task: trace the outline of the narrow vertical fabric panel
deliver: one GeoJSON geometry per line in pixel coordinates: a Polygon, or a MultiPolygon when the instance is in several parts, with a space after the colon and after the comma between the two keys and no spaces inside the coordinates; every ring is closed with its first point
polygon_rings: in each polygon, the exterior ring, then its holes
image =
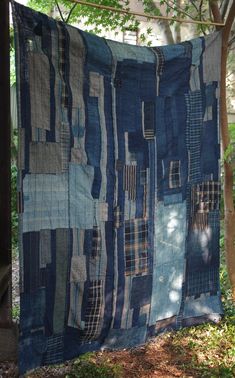
{"type": "Polygon", "coordinates": [[[68,272],[69,245],[69,229],[57,229],[56,234],[56,280],[54,300],[54,309],[53,314],[54,312],[53,325],[53,333],[57,334],[62,333],[64,329],[66,308],[66,302],[68,278],[67,276],[68,272]]]}
{"type": "Polygon", "coordinates": [[[221,46],[221,34],[217,33],[171,46],[149,48],[129,45],[103,39],[52,19],[13,2],[13,11],[17,53],[17,82],[20,143],[19,156],[18,201],[20,217],[21,304],[19,361],[21,374],[38,366],[62,362],[76,357],[85,352],[108,348],[124,348],[136,346],[163,331],[220,319],[222,312],[219,283],[219,214],[220,188],[218,168],[219,151],[218,136],[219,57],[221,46]]]}
{"type": "Polygon", "coordinates": [[[42,53],[33,52],[28,54],[29,64],[29,79],[30,93],[31,115],[31,127],[34,128],[50,130],[50,77],[49,64],[48,57],[42,53]]]}

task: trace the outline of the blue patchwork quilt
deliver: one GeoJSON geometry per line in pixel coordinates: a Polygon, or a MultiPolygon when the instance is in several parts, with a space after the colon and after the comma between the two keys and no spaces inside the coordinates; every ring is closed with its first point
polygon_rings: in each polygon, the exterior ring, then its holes
{"type": "Polygon", "coordinates": [[[222,312],[219,284],[219,214],[220,188],[218,164],[219,154],[218,108],[219,96],[221,34],[217,33],[175,45],[147,48],[110,41],[82,31],[13,2],[16,51],[19,122],[19,169],[18,190],[20,229],[21,304],[19,361],[21,373],[41,365],[58,363],[86,352],[100,349],[129,348],[143,343],[151,337],[163,331],[218,320],[222,312]]]}

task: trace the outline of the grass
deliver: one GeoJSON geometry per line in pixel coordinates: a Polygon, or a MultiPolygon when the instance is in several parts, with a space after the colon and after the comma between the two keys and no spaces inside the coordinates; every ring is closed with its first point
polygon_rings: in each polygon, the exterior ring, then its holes
{"type": "Polygon", "coordinates": [[[186,355],[190,355],[192,357],[184,362],[183,368],[185,372],[193,370],[194,372],[194,376],[205,377],[235,377],[235,324],[229,317],[225,317],[223,321],[219,324],[207,324],[182,330],[172,336],[172,347],[175,352],[179,352],[186,355]]]}
{"type": "Polygon", "coordinates": [[[112,364],[108,361],[101,361],[97,363],[95,353],[88,353],[76,359],[69,373],[65,375],[65,378],[117,378],[123,376],[123,372],[122,367],[118,364],[112,364]]]}

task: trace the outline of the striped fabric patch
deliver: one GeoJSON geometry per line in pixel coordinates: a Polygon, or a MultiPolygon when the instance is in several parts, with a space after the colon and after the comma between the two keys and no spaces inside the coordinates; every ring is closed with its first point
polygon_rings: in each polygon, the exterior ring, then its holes
{"type": "Polygon", "coordinates": [[[123,177],[124,175],[123,182],[123,189],[128,192],[129,200],[130,200],[134,201],[136,197],[136,178],[137,166],[133,164],[134,165],[124,165],[123,172],[123,177]]]}
{"type": "Polygon", "coordinates": [[[203,120],[202,101],[202,95],[201,91],[195,91],[185,95],[187,110],[187,118],[186,139],[186,143],[190,155],[189,166],[189,180],[193,182],[200,181],[201,177],[200,157],[201,151],[201,144],[203,120]]]}

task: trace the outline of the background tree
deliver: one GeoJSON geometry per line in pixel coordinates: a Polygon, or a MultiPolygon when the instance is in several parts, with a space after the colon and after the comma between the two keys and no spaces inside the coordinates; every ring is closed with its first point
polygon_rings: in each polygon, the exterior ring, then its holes
{"type": "MultiPolygon", "coordinates": [[[[224,184],[224,200],[225,246],[227,267],[232,289],[233,300],[235,301],[235,209],[233,195],[233,157],[234,152],[228,126],[226,97],[227,99],[226,80],[226,74],[229,51],[233,51],[235,44],[235,28],[234,24],[235,14],[235,0],[193,0],[186,2],[179,0],[163,0],[159,1],[149,0],[137,0],[142,4],[144,12],[154,15],[163,15],[163,13],[172,17],[188,18],[196,20],[206,20],[218,22],[226,24],[223,28],[217,26],[217,30],[222,29],[221,91],[220,106],[221,136],[223,156],[224,184]]],[[[57,9],[63,21],[71,23],[79,22],[81,19],[85,19],[85,25],[94,28],[89,30],[101,35],[105,31],[112,30],[117,32],[130,28],[137,29],[140,21],[133,16],[120,14],[104,10],[97,9],[75,3],[73,4],[68,0],[30,0],[29,5],[33,8],[51,15],[53,10],[57,9]]],[[[179,23],[172,21],[157,20],[165,37],[168,44],[181,42],[181,27],[179,23]]],[[[130,0],[91,0],[94,3],[130,10],[130,0]]],[[[213,32],[213,27],[206,27],[201,25],[194,28],[194,34],[213,32]]],[[[147,42],[147,38],[144,34],[140,35],[142,42],[147,42]]],[[[230,56],[229,63],[235,60],[230,56]]],[[[151,33],[151,28],[148,28],[147,33],[151,33]]]]}

